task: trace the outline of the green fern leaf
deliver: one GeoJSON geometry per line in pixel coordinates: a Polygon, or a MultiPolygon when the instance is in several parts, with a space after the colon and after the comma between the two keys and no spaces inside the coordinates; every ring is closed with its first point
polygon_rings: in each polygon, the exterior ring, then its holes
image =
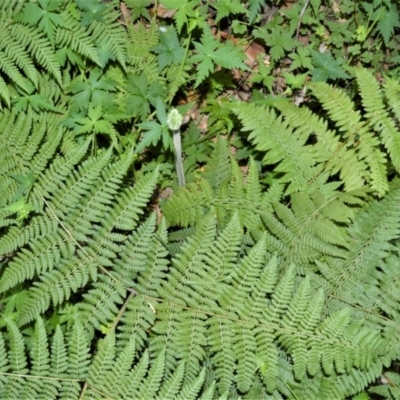
{"type": "Polygon", "coordinates": [[[366,112],[365,118],[367,119],[370,127],[376,131],[378,131],[382,137],[382,142],[386,148],[397,171],[400,171],[400,133],[394,122],[389,115],[385,108],[384,100],[377,82],[371,73],[365,69],[358,68],[356,71],[357,81],[360,88],[360,93],[362,97],[363,106],[366,112]]]}
{"type": "Polygon", "coordinates": [[[0,75],[0,97],[2,97],[8,107],[10,106],[10,102],[11,98],[10,90],[3,78],[0,75]]]}
{"type": "MultiPolygon", "coordinates": [[[[176,399],[181,387],[184,375],[185,367],[185,363],[181,361],[173,374],[169,379],[164,382],[157,395],[157,398],[162,399],[176,399]]],[[[184,391],[184,389],[180,392],[184,391]]]]}
{"type": "Polygon", "coordinates": [[[142,384],[139,390],[138,394],[138,398],[152,398],[158,393],[162,379],[164,371],[165,365],[165,350],[158,353],[157,357],[152,364],[148,372],[148,375],[146,379],[142,384]]]}
{"type": "Polygon", "coordinates": [[[52,375],[56,377],[60,377],[66,374],[68,366],[68,358],[67,349],[65,343],[64,336],[60,327],[58,325],[55,331],[51,345],[51,363],[50,370],[52,375]]]}
{"type": "Polygon", "coordinates": [[[11,321],[7,321],[7,325],[9,330],[10,338],[10,348],[9,355],[10,365],[13,371],[19,374],[26,374],[28,371],[27,366],[27,362],[24,343],[22,335],[19,331],[16,325],[11,321]]]}
{"type": "Polygon", "coordinates": [[[234,335],[233,322],[225,318],[212,317],[209,322],[210,326],[208,332],[208,343],[210,347],[210,350],[213,354],[211,361],[213,368],[218,377],[217,387],[220,393],[225,393],[229,391],[233,385],[236,357],[233,348],[234,335]]]}
{"type": "Polygon", "coordinates": [[[98,348],[98,352],[94,358],[89,370],[88,375],[87,382],[89,385],[94,387],[101,392],[105,390],[104,385],[113,367],[115,355],[115,337],[112,333],[99,343],[98,348]]]}
{"type": "Polygon", "coordinates": [[[82,28],[77,20],[67,11],[63,11],[60,15],[65,24],[65,28],[60,26],[58,30],[57,28],[56,43],[61,48],[66,47],[74,51],[77,55],[85,57],[89,59],[101,67],[102,65],[95,47],[89,33],[82,28]]]}
{"type": "Polygon", "coordinates": [[[203,368],[198,376],[195,380],[191,382],[186,384],[182,389],[180,393],[176,398],[178,400],[194,400],[198,399],[198,394],[204,382],[205,376],[206,373],[204,368],[203,368]]]}
{"type": "MultiPolygon", "coordinates": [[[[114,393],[118,395],[122,395],[126,389],[130,382],[128,377],[132,366],[135,355],[135,343],[134,336],[132,336],[125,347],[119,353],[112,367],[106,377],[104,382],[100,382],[106,393],[114,393]]],[[[95,381],[95,385],[97,384],[95,381]]]]}
{"type": "Polygon", "coordinates": [[[8,57],[6,53],[0,50],[0,70],[1,70],[13,81],[24,90],[28,90],[23,76],[15,65],[11,58],[8,57]]]}
{"type": "Polygon", "coordinates": [[[122,398],[132,397],[135,398],[139,398],[139,391],[144,385],[144,378],[148,372],[149,360],[149,355],[147,350],[143,352],[143,353],[139,361],[136,363],[129,376],[129,385],[125,388],[125,392],[123,394],[122,398]]]}
{"type": "Polygon", "coordinates": [[[55,78],[59,85],[62,85],[62,81],[60,67],[50,42],[47,40],[33,28],[30,28],[21,24],[13,24],[10,29],[10,33],[14,39],[24,45],[28,45],[28,48],[39,64],[49,72],[55,78]]]}

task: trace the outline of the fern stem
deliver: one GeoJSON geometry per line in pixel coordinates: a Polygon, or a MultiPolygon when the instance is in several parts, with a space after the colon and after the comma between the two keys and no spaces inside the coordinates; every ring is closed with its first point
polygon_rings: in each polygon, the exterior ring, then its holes
{"type": "Polygon", "coordinates": [[[52,377],[41,375],[36,375],[22,374],[16,373],[0,372],[1,377],[2,376],[10,376],[16,378],[16,377],[21,378],[30,379],[34,380],[35,379],[39,380],[52,381],[73,382],[83,382],[83,380],[81,379],[77,379],[58,377],[52,377]]]}
{"type": "Polygon", "coordinates": [[[129,302],[133,297],[137,295],[137,293],[134,289],[130,289],[129,287],[128,292],[129,290],[129,295],[120,309],[116,317],[113,322],[113,323],[108,332],[110,332],[109,333],[114,331],[126,309],[129,302]]]}
{"type": "Polygon", "coordinates": [[[83,399],[88,386],[87,382],[86,381],[83,387],[80,395],[78,400],[82,400],[83,399]]]}

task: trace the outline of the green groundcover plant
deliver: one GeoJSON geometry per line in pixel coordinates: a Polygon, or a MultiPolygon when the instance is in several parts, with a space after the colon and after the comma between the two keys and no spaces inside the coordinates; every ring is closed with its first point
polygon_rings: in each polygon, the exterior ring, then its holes
{"type": "Polygon", "coordinates": [[[266,1],[120,0],[9,0],[0,6],[0,399],[400,399],[399,351],[400,335],[400,207],[400,86],[397,69],[399,16],[395,1],[307,1],[275,3],[266,1]],[[246,59],[246,52],[256,41],[264,50],[252,64],[246,59]]]}

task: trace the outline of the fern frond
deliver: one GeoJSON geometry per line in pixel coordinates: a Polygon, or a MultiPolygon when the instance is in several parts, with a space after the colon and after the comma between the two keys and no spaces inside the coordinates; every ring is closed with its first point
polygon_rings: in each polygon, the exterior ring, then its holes
{"type": "Polygon", "coordinates": [[[216,189],[227,182],[230,178],[232,165],[231,160],[231,154],[230,154],[227,141],[220,136],[218,136],[205,171],[203,175],[204,177],[210,184],[213,189],[216,189]]]}
{"type": "Polygon", "coordinates": [[[13,61],[4,51],[0,50],[0,70],[4,72],[3,73],[7,75],[10,80],[14,82],[23,89],[27,91],[27,87],[24,81],[24,78],[13,61]]]}
{"type": "Polygon", "coordinates": [[[43,321],[42,319],[38,318],[36,322],[35,331],[32,344],[30,361],[31,363],[31,372],[35,375],[47,375],[49,371],[50,367],[49,363],[50,359],[50,355],[48,349],[47,336],[43,321]]]}
{"type": "Polygon", "coordinates": [[[363,68],[357,68],[356,70],[357,82],[359,86],[363,106],[366,112],[365,116],[371,129],[372,129],[380,133],[382,140],[382,142],[390,156],[392,162],[397,171],[400,171],[400,131],[395,125],[394,120],[390,118],[389,114],[386,110],[383,97],[377,81],[369,71],[363,68]]]}
{"type": "MultiPolygon", "coordinates": [[[[318,226],[318,221],[309,215],[307,221],[301,221],[295,213],[287,207],[279,203],[275,203],[274,208],[275,214],[265,213],[261,216],[265,226],[270,233],[267,237],[268,246],[270,251],[281,255],[288,265],[292,262],[304,264],[310,263],[319,258],[321,254],[333,256],[334,257],[342,258],[346,255],[341,248],[328,242],[344,242],[338,238],[346,236],[337,229],[332,230],[335,237],[326,236],[324,240],[319,237],[318,226]]],[[[325,236],[327,232],[322,232],[325,236]]]]}
{"type": "Polygon", "coordinates": [[[143,209],[147,204],[154,191],[158,176],[159,169],[157,167],[153,173],[146,175],[136,182],[133,188],[128,189],[120,194],[118,197],[118,201],[115,210],[109,218],[117,229],[128,230],[134,230],[140,217],[144,213],[143,209]]]}
{"type": "Polygon", "coordinates": [[[167,220],[170,224],[185,227],[193,224],[202,219],[203,216],[212,205],[212,201],[214,196],[212,188],[207,181],[201,180],[199,184],[188,184],[184,187],[177,190],[165,204],[163,208],[163,212],[167,220]]]}
{"type": "Polygon", "coordinates": [[[125,287],[135,287],[138,274],[143,272],[145,275],[144,283],[140,282],[141,287],[148,284],[157,286],[158,282],[153,282],[152,275],[158,276],[158,264],[167,254],[165,250],[160,247],[167,238],[166,235],[165,226],[160,226],[159,230],[156,234],[156,216],[153,212],[145,222],[138,226],[126,239],[126,245],[114,265],[115,277],[120,281],[124,283],[125,287]],[[151,279],[146,279],[148,275],[151,279]]]}
{"type": "MultiPolygon", "coordinates": [[[[359,159],[365,160],[369,170],[367,170],[363,177],[366,182],[371,182],[371,186],[381,195],[387,192],[388,186],[386,166],[386,157],[379,147],[379,139],[371,133],[368,125],[361,118],[360,111],[355,111],[355,105],[350,99],[342,90],[334,88],[326,83],[318,82],[310,85],[314,95],[321,101],[323,107],[336,125],[339,131],[343,132],[343,136],[346,142],[347,146],[356,148],[356,152],[359,159]]],[[[355,187],[351,189],[359,189],[355,187]]]]}
{"type": "Polygon", "coordinates": [[[119,64],[126,70],[126,45],[127,41],[126,32],[122,27],[121,24],[117,22],[120,12],[112,11],[111,7],[104,11],[103,22],[93,21],[87,32],[91,34],[99,49],[103,49],[107,52],[111,53],[114,59],[118,60],[119,64]]]}
{"type": "Polygon", "coordinates": [[[104,383],[109,379],[107,379],[112,370],[115,357],[115,336],[111,334],[101,341],[98,347],[98,351],[93,360],[90,367],[88,374],[87,383],[92,386],[101,391],[104,391],[104,383]]]}
{"type": "Polygon", "coordinates": [[[138,398],[138,393],[139,389],[144,382],[143,382],[148,370],[149,362],[149,355],[147,350],[143,352],[143,353],[139,360],[134,367],[130,372],[129,377],[129,384],[125,387],[123,391],[121,389],[121,398],[126,398],[131,395],[134,398],[138,398]]]}
{"type": "Polygon", "coordinates": [[[63,333],[59,326],[57,326],[52,340],[51,347],[51,363],[50,365],[51,375],[56,377],[60,377],[64,376],[68,368],[68,356],[63,333]]]}
{"type": "Polygon", "coordinates": [[[129,373],[131,369],[135,355],[135,337],[136,336],[132,335],[129,340],[125,347],[120,352],[116,358],[115,362],[105,378],[102,382],[96,382],[96,387],[100,383],[102,391],[106,393],[118,394],[122,394],[126,389],[129,385],[129,373]]]}
{"type": "Polygon", "coordinates": [[[6,16],[5,12],[9,12],[10,13],[10,17],[9,17],[10,19],[12,15],[18,13],[21,9],[23,6],[19,0],[10,0],[9,2],[1,4],[0,6],[0,10],[5,13],[1,15],[6,16]]]}
{"type": "Polygon", "coordinates": [[[26,47],[32,55],[37,63],[51,74],[55,78],[59,85],[62,85],[62,81],[60,67],[50,41],[46,38],[34,28],[29,27],[22,24],[15,24],[17,23],[11,25],[9,32],[15,40],[21,44],[21,46],[26,47]]]}
{"type": "Polygon", "coordinates": [[[389,107],[388,112],[393,113],[395,117],[396,117],[398,121],[400,117],[400,99],[399,94],[400,88],[399,84],[396,79],[392,79],[388,76],[385,80],[384,89],[385,96],[387,100],[389,107]]]}
{"type": "Polygon", "coordinates": [[[7,325],[9,330],[10,337],[9,340],[10,351],[9,352],[9,360],[11,369],[17,373],[23,375],[28,372],[27,365],[28,367],[27,358],[25,352],[25,346],[23,338],[21,333],[18,329],[16,325],[11,321],[7,321],[7,325]]]}
{"type": "MultiPolygon", "coordinates": [[[[8,107],[10,106],[11,96],[10,90],[8,86],[4,80],[3,77],[0,76],[0,97],[3,98],[6,103],[6,104],[8,107]]],[[[2,109],[1,106],[0,109],[2,109]]]]}
{"type": "Polygon", "coordinates": [[[247,181],[236,161],[231,158],[227,149],[227,142],[223,139],[219,139],[213,154],[210,169],[206,169],[204,175],[208,180],[202,179],[197,183],[188,184],[183,188],[179,188],[168,200],[163,207],[163,212],[169,224],[186,227],[200,222],[213,206],[218,223],[221,228],[226,226],[233,214],[237,211],[241,224],[246,228],[256,231],[261,225],[260,214],[267,208],[271,208],[268,194],[262,194],[255,162],[251,159],[248,170],[247,181]]]}
{"type": "Polygon", "coordinates": [[[327,176],[319,173],[316,163],[316,158],[310,146],[306,146],[307,135],[301,130],[292,131],[286,122],[271,109],[250,103],[237,103],[231,106],[233,111],[242,122],[244,131],[250,131],[248,138],[255,146],[257,150],[264,152],[263,162],[265,165],[278,164],[275,170],[283,175],[277,182],[286,183],[290,182],[286,190],[286,194],[290,194],[301,189],[308,188],[316,189],[325,183],[327,176]]]}
{"type": "Polygon", "coordinates": [[[15,65],[24,72],[27,77],[32,81],[36,88],[38,87],[38,73],[34,65],[31,57],[21,44],[10,35],[6,35],[3,31],[3,37],[2,46],[4,50],[8,57],[14,61],[15,65]]]}
{"type": "Polygon", "coordinates": [[[379,382],[376,386],[372,386],[368,391],[369,393],[376,394],[380,396],[385,399],[394,400],[400,396],[400,377],[398,373],[394,372],[386,372],[379,382]]]}
{"type": "MultiPolygon", "coordinates": [[[[336,293],[341,300],[354,304],[363,304],[368,310],[375,303],[376,307],[380,302],[373,294],[376,290],[373,290],[378,272],[376,268],[390,255],[391,251],[395,251],[395,245],[391,242],[397,239],[400,231],[400,216],[397,210],[397,206],[400,194],[399,181],[395,180],[391,185],[389,193],[381,202],[375,201],[370,208],[358,214],[354,223],[348,230],[352,245],[344,261],[336,263],[332,260],[329,264],[329,270],[322,264],[322,272],[331,284],[331,294],[336,293]]],[[[384,298],[386,293],[392,292],[387,289],[379,294],[384,298]]],[[[389,286],[398,280],[392,276],[389,286]]]]}
{"type": "Polygon", "coordinates": [[[126,291],[123,285],[118,282],[110,282],[110,278],[108,277],[99,276],[98,281],[92,284],[93,288],[88,290],[84,296],[84,300],[80,303],[77,303],[81,321],[84,325],[89,324],[93,325],[96,329],[101,330],[102,326],[106,327],[110,324],[114,317],[118,312],[117,304],[122,304],[126,295],[126,291]]]}
{"type": "MultiPolygon", "coordinates": [[[[48,347],[47,336],[43,321],[39,318],[36,322],[35,330],[32,339],[32,345],[30,353],[30,358],[31,366],[30,373],[34,376],[45,376],[49,375],[50,365],[49,366],[50,356],[48,347]]],[[[33,396],[37,397],[53,395],[54,398],[57,394],[57,381],[47,381],[39,379],[30,379],[28,385],[26,385],[22,398],[28,398],[33,396]]]]}
{"type": "MultiPolygon", "coordinates": [[[[161,286],[161,282],[168,278],[166,273],[168,269],[169,263],[168,258],[169,254],[166,248],[166,244],[168,240],[167,230],[165,220],[162,220],[157,231],[153,233],[152,240],[148,244],[146,259],[146,263],[141,271],[138,271],[136,282],[132,279],[129,283],[130,283],[129,287],[135,287],[138,292],[151,296],[157,297],[158,293],[157,289],[161,286]]],[[[135,258],[137,253],[135,251],[135,258]]],[[[153,217],[155,221],[155,215],[153,217]]]]}
{"type": "Polygon", "coordinates": [[[91,260],[85,262],[78,257],[74,257],[71,261],[61,264],[58,270],[53,270],[41,275],[40,279],[29,291],[30,296],[29,300],[22,309],[19,324],[23,325],[33,320],[39,315],[46,311],[50,306],[50,304],[58,305],[69,299],[73,293],[81,287],[85,286],[89,281],[90,275],[95,278],[97,272],[95,263],[91,260]]]}
{"type": "Polygon", "coordinates": [[[182,400],[195,400],[198,398],[198,394],[203,384],[205,377],[205,369],[203,368],[198,376],[192,382],[188,383],[184,386],[180,392],[179,396],[177,396],[177,399],[182,400]]]}
{"type": "Polygon", "coordinates": [[[256,355],[257,345],[253,333],[255,325],[247,323],[240,323],[235,325],[234,333],[235,341],[234,339],[233,349],[237,359],[237,364],[236,371],[237,375],[236,380],[239,391],[244,392],[248,392],[252,386],[253,378],[256,372],[256,355]]]}
{"type": "Polygon", "coordinates": [[[233,350],[234,334],[234,325],[231,320],[221,317],[214,317],[209,320],[208,339],[209,349],[211,354],[213,354],[211,361],[213,369],[218,377],[217,385],[219,393],[225,393],[229,391],[233,385],[235,377],[235,368],[236,358],[233,350]]]}
{"type": "Polygon", "coordinates": [[[365,171],[367,167],[364,160],[357,158],[355,150],[348,147],[345,142],[340,141],[340,136],[336,135],[334,131],[328,129],[327,121],[318,116],[306,107],[297,107],[291,103],[284,101],[277,101],[274,105],[284,117],[289,126],[297,132],[303,133],[311,139],[315,138],[316,142],[313,146],[313,151],[315,159],[319,166],[319,173],[327,172],[332,176],[339,173],[341,179],[344,183],[347,191],[363,187],[365,171]]]}
{"type": "Polygon", "coordinates": [[[185,363],[181,361],[175,371],[168,380],[166,380],[160,389],[157,398],[162,399],[171,399],[176,398],[177,393],[178,394],[182,384],[185,368],[185,363]]]}
{"type": "Polygon", "coordinates": [[[60,15],[64,22],[64,27],[58,27],[56,34],[56,44],[61,48],[66,47],[71,49],[78,55],[89,59],[99,66],[103,66],[99,58],[94,44],[89,32],[84,30],[79,23],[69,12],[65,10],[60,15]]]}
{"type": "Polygon", "coordinates": [[[254,318],[254,315],[249,315],[249,311],[245,309],[246,302],[245,298],[251,295],[253,287],[256,286],[256,279],[265,261],[266,249],[266,240],[264,235],[252,249],[249,252],[245,257],[243,257],[235,270],[229,278],[229,286],[224,290],[222,295],[219,297],[218,302],[222,307],[233,315],[235,314],[239,317],[245,317],[246,320],[254,318]],[[242,305],[238,309],[236,305],[242,305]]]}
{"type": "Polygon", "coordinates": [[[161,79],[159,72],[157,59],[156,55],[152,53],[152,48],[158,44],[159,40],[157,24],[152,23],[146,28],[141,22],[137,24],[128,27],[128,38],[129,40],[127,46],[127,62],[131,67],[134,73],[139,74],[143,72],[148,83],[150,84],[161,79]]]}
{"type": "Polygon", "coordinates": [[[148,376],[141,386],[138,392],[138,398],[153,398],[158,392],[161,384],[165,366],[165,351],[160,351],[157,357],[148,372],[148,376]]]}
{"type": "Polygon", "coordinates": [[[124,314],[121,320],[121,324],[118,328],[118,338],[121,344],[126,344],[134,336],[136,339],[136,347],[141,350],[146,347],[148,335],[147,333],[150,328],[154,325],[156,317],[155,314],[157,303],[154,299],[148,298],[142,295],[137,295],[128,303],[126,312],[124,314]]]}

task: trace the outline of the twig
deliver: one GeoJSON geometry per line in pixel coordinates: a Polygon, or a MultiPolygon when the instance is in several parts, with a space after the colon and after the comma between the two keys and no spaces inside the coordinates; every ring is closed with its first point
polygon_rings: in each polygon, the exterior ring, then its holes
{"type": "Polygon", "coordinates": [[[296,40],[298,40],[299,36],[300,26],[301,28],[302,19],[309,4],[310,0],[306,0],[300,13],[299,18],[299,19],[296,32],[296,40]]]}

